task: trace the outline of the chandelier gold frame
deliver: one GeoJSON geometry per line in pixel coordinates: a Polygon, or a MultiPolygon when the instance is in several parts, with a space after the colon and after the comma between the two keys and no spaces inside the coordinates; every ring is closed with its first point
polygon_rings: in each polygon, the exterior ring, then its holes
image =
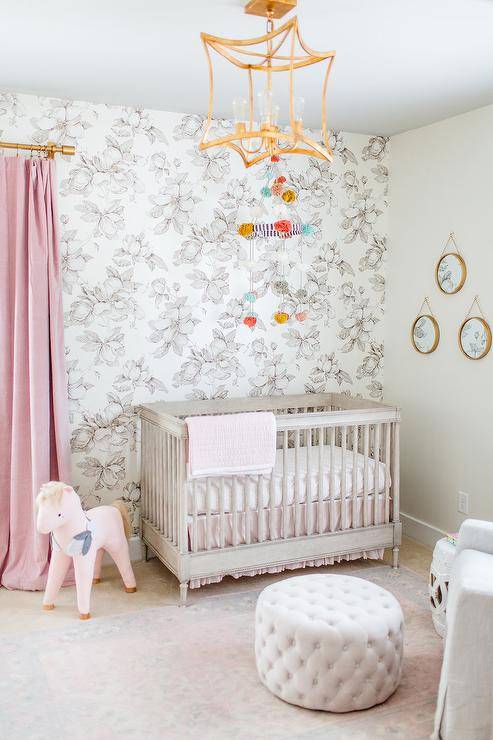
{"type": "Polygon", "coordinates": [[[274,29],[272,9],[266,9],[267,32],[258,38],[237,40],[219,37],[205,33],[201,33],[209,69],[209,99],[208,114],[203,137],[198,148],[203,151],[215,147],[226,146],[240,154],[246,168],[274,155],[295,154],[308,155],[331,162],[333,158],[327,126],[326,95],[329,75],[335,56],[335,51],[320,52],[310,49],[301,38],[297,17],[292,18],[278,28],[274,29]],[[214,51],[240,69],[246,71],[248,78],[248,113],[246,122],[236,122],[234,133],[214,139],[208,139],[213,123],[214,88],[214,75],[211,51],[214,51]],[[302,120],[295,120],[294,85],[295,70],[326,61],[327,66],[323,80],[321,102],[321,123],[322,141],[318,142],[308,136],[302,125],[302,120]],[[253,71],[266,74],[266,89],[272,95],[272,74],[289,72],[289,131],[284,130],[270,122],[254,123],[254,88],[253,71]],[[296,41],[299,46],[299,52],[296,47],[296,41]]]}

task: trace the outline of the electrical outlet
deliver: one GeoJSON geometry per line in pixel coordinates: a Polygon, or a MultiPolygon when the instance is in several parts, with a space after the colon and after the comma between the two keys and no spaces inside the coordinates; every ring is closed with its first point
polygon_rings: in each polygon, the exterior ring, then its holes
{"type": "Polygon", "coordinates": [[[468,494],[463,492],[459,491],[457,495],[457,508],[458,512],[468,515],[469,511],[469,498],[468,494]]]}

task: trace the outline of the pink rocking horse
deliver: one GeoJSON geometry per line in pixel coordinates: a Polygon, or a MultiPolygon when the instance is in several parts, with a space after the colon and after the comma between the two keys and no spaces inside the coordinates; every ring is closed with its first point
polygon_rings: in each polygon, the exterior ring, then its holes
{"type": "Polygon", "coordinates": [[[38,507],[37,526],[38,531],[44,534],[51,533],[52,541],[52,551],[46,587],[43,602],[43,609],[50,610],[54,608],[54,602],[65,577],[72,559],[74,564],[78,607],[80,619],[90,619],[90,601],[92,584],[100,581],[101,566],[104,550],[108,552],[118,567],[128,593],[136,592],[136,583],[130,560],[128,545],[129,523],[128,514],[122,501],[116,501],[110,506],[99,506],[84,512],[80,499],[73,488],[60,482],[49,482],[42,486],[36,502],[38,507]]]}

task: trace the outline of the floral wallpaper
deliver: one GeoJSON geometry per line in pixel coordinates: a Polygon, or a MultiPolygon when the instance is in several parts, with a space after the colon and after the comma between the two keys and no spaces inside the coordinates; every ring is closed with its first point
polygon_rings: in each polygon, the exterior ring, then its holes
{"type": "MultiPolygon", "coordinates": [[[[286,157],[284,173],[298,194],[298,206],[313,232],[292,240],[289,264],[272,263],[272,245],[265,242],[257,252],[259,267],[253,274],[258,322],[253,331],[243,324],[246,308],[243,296],[249,288],[249,274],[241,264],[248,258],[248,242],[238,235],[239,209],[258,204],[265,166],[245,170],[238,155],[223,149],[200,153],[197,146],[203,130],[203,117],[12,94],[0,92],[0,138],[11,141],[60,142],[77,146],[76,157],[58,157],[59,201],[63,263],[65,330],[74,483],[87,507],[122,497],[133,511],[135,532],[138,527],[139,480],[138,445],[134,404],[160,399],[216,398],[340,390],[380,399],[382,394],[384,301],[388,190],[388,142],[385,137],[332,133],[333,165],[308,157],[286,157]],[[296,309],[298,290],[304,289],[309,320],[278,325],[271,319],[280,299],[273,286],[282,269],[290,288],[285,297],[290,311],[296,309]],[[301,277],[295,267],[301,256],[310,267],[301,277]]],[[[230,121],[216,121],[216,131],[230,131],[230,121]]]]}

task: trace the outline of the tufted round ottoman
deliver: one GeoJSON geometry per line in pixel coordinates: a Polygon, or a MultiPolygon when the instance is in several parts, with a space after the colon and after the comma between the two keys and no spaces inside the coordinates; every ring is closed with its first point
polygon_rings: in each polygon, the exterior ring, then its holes
{"type": "Polygon", "coordinates": [[[403,647],[403,615],[400,605],[392,594],[371,582],[355,577],[319,574],[293,577],[269,586],[259,595],[256,610],[255,639],[256,666],[261,680],[270,691],[283,700],[306,708],[340,712],[365,709],[384,701],[394,692],[400,682],[403,647]]]}

